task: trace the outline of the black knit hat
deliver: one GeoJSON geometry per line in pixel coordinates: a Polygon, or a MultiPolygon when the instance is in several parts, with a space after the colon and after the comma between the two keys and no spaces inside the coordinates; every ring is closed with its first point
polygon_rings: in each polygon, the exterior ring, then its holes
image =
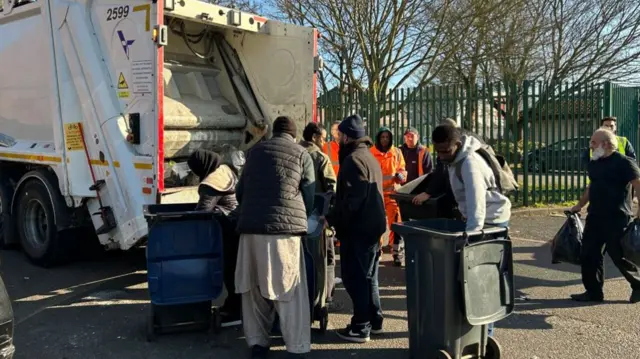
{"type": "Polygon", "coordinates": [[[356,114],[357,115],[352,115],[345,118],[338,126],[338,130],[344,134],[349,138],[354,139],[358,139],[366,136],[366,132],[364,126],[363,120],[360,116],[356,114]]]}
{"type": "Polygon", "coordinates": [[[290,135],[295,138],[297,135],[297,128],[296,123],[287,116],[280,116],[274,121],[273,126],[273,134],[281,133],[285,133],[290,135]]]}

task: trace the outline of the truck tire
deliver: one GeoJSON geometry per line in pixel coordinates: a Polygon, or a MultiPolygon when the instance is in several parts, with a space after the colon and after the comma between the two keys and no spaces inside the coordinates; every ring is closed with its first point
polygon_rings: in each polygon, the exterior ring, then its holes
{"type": "Polygon", "coordinates": [[[13,221],[10,208],[11,208],[12,193],[9,186],[0,178],[0,248],[7,248],[14,244],[15,240],[13,237],[15,232],[15,225],[13,221]]]}
{"type": "Polygon", "coordinates": [[[68,244],[61,235],[56,226],[53,207],[48,190],[40,180],[29,180],[23,186],[17,197],[15,208],[17,221],[16,225],[22,248],[27,257],[35,264],[44,267],[48,267],[67,261],[70,248],[66,248],[68,244]]]}

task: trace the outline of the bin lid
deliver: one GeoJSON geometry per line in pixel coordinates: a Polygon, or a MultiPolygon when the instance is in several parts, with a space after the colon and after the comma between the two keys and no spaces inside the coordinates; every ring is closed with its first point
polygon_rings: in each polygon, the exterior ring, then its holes
{"type": "MultiPolygon", "coordinates": [[[[402,235],[423,234],[441,237],[460,237],[464,235],[466,227],[465,223],[463,221],[452,219],[437,218],[435,219],[425,219],[392,224],[392,230],[402,235]]],[[[503,232],[508,232],[506,228],[489,226],[480,231],[467,232],[468,237],[472,237],[487,234],[495,234],[503,232]]]]}
{"type": "Polygon", "coordinates": [[[498,321],[510,315],[514,309],[515,293],[513,267],[512,244],[510,240],[504,239],[497,239],[472,243],[464,247],[460,253],[463,284],[463,291],[465,314],[468,321],[471,325],[484,325],[498,321]]]}

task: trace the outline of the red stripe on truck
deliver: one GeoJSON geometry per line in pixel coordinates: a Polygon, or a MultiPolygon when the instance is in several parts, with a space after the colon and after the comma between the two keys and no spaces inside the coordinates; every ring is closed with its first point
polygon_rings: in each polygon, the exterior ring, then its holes
{"type": "MultiPolygon", "coordinates": [[[[157,174],[158,186],[158,191],[163,192],[165,188],[164,179],[164,113],[163,109],[164,85],[163,75],[164,65],[164,49],[162,46],[158,46],[157,51],[157,89],[158,127],[158,155],[157,166],[158,170],[157,174]]],[[[163,25],[163,20],[164,0],[157,0],[156,4],[157,12],[157,18],[156,20],[158,25],[163,25]]]]}
{"type": "MultiPolygon", "coordinates": [[[[312,113],[312,117],[313,115],[312,121],[318,123],[317,112],[317,77],[318,79],[317,71],[314,71],[313,76],[313,87],[312,94],[313,92],[312,113]]],[[[318,38],[319,34],[317,29],[314,28],[313,33],[313,52],[314,62],[318,54],[318,38]]]]}

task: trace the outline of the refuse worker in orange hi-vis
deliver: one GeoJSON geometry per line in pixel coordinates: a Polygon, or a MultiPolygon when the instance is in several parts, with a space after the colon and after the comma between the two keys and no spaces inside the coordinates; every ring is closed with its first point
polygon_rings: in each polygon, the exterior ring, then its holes
{"type": "Polygon", "coordinates": [[[332,165],[335,173],[337,175],[339,171],[339,150],[340,134],[338,130],[338,126],[340,123],[340,121],[335,121],[331,126],[330,133],[331,131],[331,139],[323,145],[322,151],[329,156],[332,165]]]}
{"type": "MultiPolygon", "coordinates": [[[[400,211],[397,202],[389,196],[394,193],[401,183],[405,183],[407,178],[406,165],[401,150],[393,145],[393,135],[390,129],[386,127],[381,127],[376,137],[375,144],[371,149],[372,154],[380,164],[383,176],[383,187],[384,201],[387,219],[388,227],[391,228],[391,224],[401,221],[400,211]]],[[[389,244],[393,249],[393,255],[394,265],[398,266],[402,265],[403,256],[402,239],[398,235],[391,231],[389,235],[389,244]]]]}

